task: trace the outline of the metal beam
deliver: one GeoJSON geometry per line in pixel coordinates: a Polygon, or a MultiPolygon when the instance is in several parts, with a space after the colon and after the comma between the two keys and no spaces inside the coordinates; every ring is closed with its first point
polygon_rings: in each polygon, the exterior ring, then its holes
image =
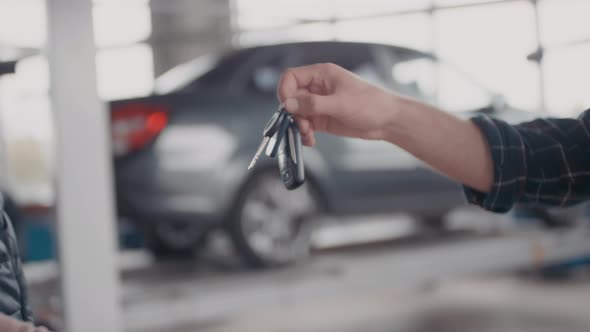
{"type": "Polygon", "coordinates": [[[121,331],[119,296],[119,279],[115,263],[116,246],[112,186],[112,162],[108,143],[107,114],[97,95],[95,58],[96,54],[93,35],[92,0],[47,0],[48,22],[48,57],[50,66],[52,107],[55,115],[57,146],[57,204],[59,255],[66,330],[72,332],[116,332],[121,331]]]}

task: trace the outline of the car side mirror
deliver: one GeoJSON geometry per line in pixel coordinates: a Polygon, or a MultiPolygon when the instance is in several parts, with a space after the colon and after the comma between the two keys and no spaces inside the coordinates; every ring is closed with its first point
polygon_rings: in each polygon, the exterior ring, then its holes
{"type": "Polygon", "coordinates": [[[16,69],[16,66],[17,62],[15,61],[11,61],[7,62],[0,62],[0,76],[14,73],[16,69]]]}

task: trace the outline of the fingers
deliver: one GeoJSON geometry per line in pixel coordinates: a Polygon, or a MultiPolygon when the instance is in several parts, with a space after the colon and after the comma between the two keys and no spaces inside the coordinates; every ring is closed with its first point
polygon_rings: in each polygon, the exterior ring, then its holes
{"type": "Polygon", "coordinates": [[[7,332],[13,331],[18,332],[24,324],[25,323],[23,323],[12,318],[4,315],[0,313],[0,331],[9,331],[7,332]]]}
{"type": "Polygon", "coordinates": [[[35,332],[37,331],[42,332],[45,330],[37,329],[29,323],[23,322],[7,316],[0,314],[0,331],[5,332],[35,332]]]}
{"type": "Polygon", "coordinates": [[[294,96],[303,89],[313,93],[322,94],[326,94],[332,84],[328,84],[333,78],[333,74],[337,72],[336,65],[328,63],[324,63],[320,64],[317,64],[292,68],[286,70],[282,76],[277,89],[277,94],[280,101],[284,101],[289,98],[294,96]]]}
{"type": "Polygon", "coordinates": [[[287,98],[292,97],[301,89],[306,88],[311,84],[318,73],[321,65],[311,65],[309,66],[305,66],[287,69],[282,76],[277,89],[277,93],[280,101],[285,101],[287,98]]]}
{"type": "Polygon", "coordinates": [[[339,77],[339,67],[333,64],[317,64],[313,65],[288,69],[283,74],[277,89],[278,99],[283,102],[287,111],[295,115],[301,130],[303,145],[312,146],[315,144],[315,140],[313,124],[309,119],[319,116],[328,117],[334,115],[338,110],[339,99],[334,95],[334,88],[338,83],[339,77]]]}
{"type": "Polygon", "coordinates": [[[332,115],[338,110],[338,98],[334,96],[325,96],[303,92],[301,92],[297,95],[289,98],[285,101],[285,107],[287,111],[293,114],[306,117],[324,115],[332,115]]]}
{"type": "Polygon", "coordinates": [[[314,131],[312,125],[312,124],[308,119],[300,117],[295,117],[296,120],[298,124],[301,134],[303,144],[307,146],[314,146],[315,144],[315,140],[314,131]]]}

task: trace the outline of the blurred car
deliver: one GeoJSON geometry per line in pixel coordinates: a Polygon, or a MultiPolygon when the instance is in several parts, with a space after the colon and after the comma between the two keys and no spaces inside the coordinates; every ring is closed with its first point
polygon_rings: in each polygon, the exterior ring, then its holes
{"type": "Polygon", "coordinates": [[[440,226],[449,211],[466,203],[457,184],[431,170],[411,155],[388,143],[318,135],[316,148],[304,151],[308,181],[303,188],[292,192],[286,191],[278,175],[276,160],[261,158],[253,171],[247,171],[247,166],[260,142],[263,126],[278,104],[275,90],[282,71],[288,67],[325,62],[335,63],[374,83],[466,116],[479,112],[493,113],[510,121],[524,120],[529,115],[511,109],[498,97],[451,66],[440,61],[433,55],[408,48],[366,43],[332,42],[303,42],[242,49],[218,56],[208,55],[176,67],[158,79],[155,93],[148,97],[111,103],[112,128],[118,210],[120,215],[138,221],[147,237],[149,249],[158,256],[191,251],[205,240],[210,230],[222,227],[227,231],[239,253],[251,266],[268,266],[292,262],[306,255],[309,250],[313,216],[321,213],[333,215],[379,213],[399,211],[414,215],[426,224],[440,226]]]}

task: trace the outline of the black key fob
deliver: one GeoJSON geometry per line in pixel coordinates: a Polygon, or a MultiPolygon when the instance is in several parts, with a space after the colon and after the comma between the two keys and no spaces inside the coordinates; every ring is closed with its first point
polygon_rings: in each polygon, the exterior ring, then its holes
{"type": "Polygon", "coordinates": [[[278,162],[281,178],[285,186],[289,190],[293,190],[301,186],[305,181],[305,173],[303,159],[303,152],[301,134],[295,119],[290,118],[288,127],[284,137],[280,143],[278,150],[278,162]]]}
{"type": "Polygon", "coordinates": [[[293,117],[289,114],[284,113],[279,119],[280,122],[277,129],[275,134],[271,138],[267,147],[266,151],[267,157],[275,158],[279,149],[280,144],[284,139],[287,133],[290,121],[290,119],[293,117]]]}

